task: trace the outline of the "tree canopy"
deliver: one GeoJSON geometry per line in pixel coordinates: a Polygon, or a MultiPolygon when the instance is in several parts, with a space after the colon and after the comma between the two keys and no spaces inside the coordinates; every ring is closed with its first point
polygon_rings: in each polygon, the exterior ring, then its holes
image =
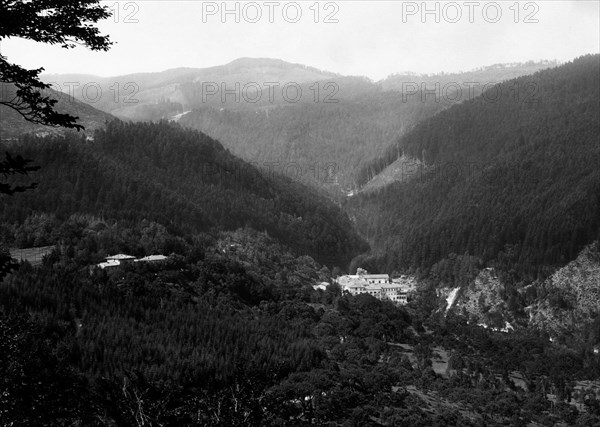
{"type": "MultiPolygon", "coordinates": [[[[111,43],[108,36],[101,35],[98,28],[92,25],[110,16],[108,6],[100,6],[98,0],[88,0],[73,2],[66,0],[41,0],[39,1],[0,1],[0,40],[16,37],[53,45],[58,44],[65,48],[71,48],[81,45],[93,50],[109,50],[111,43]]],[[[28,121],[49,126],[60,126],[79,130],[84,127],[76,123],[77,117],[57,112],[54,107],[57,101],[42,91],[51,87],[40,80],[39,75],[45,68],[29,70],[8,61],[8,58],[0,54],[0,81],[3,85],[0,104],[15,110],[28,121]]]]}

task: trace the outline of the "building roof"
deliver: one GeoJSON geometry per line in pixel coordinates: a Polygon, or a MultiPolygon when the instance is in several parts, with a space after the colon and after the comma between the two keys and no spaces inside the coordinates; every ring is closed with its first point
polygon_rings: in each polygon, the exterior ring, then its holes
{"type": "Polygon", "coordinates": [[[389,279],[389,275],[387,274],[366,274],[361,277],[364,277],[366,279],[389,279]]]}
{"type": "Polygon", "coordinates": [[[116,260],[108,260],[107,262],[103,262],[96,265],[102,269],[113,267],[116,267],[120,265],[120,261],[116,260]]]}
{"type": "Polygon", "coordinates": [[[117,254],[115,255],[106,257],[107,260],[134,260],[135,258],[134,256],[123,254],[117,254]]]}
{"type": "Polygon", "coordinates": [[[354,288],[352,289],[358,288],[362,288],[367,286],[367,284],[363,283],[354,283],[349,285],[345,288],[354,288]]]}
{"type": "Polygon", "coordinates": [[[169,257],[162,255],[158,254],[160,255],[151,255],[135,260],[135,262],[154,262],[163,261],[167,259],[169,257]]]}
{"type": "Polygon", "coordinates": [[[337,277],[336,281],[340,284],[343,284],[357,280],[360,277],[357,275],[344,275],[337,277]]]}

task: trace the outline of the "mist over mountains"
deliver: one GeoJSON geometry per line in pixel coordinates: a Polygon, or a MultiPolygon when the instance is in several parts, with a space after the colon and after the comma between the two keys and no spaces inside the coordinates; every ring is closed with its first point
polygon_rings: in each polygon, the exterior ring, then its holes
{"type": "Polygon", "coordinates": [[[168,119],[177,120],[185,126],[204,132],[220,141],[235,154],[245,159],[263,165],[273,163],[278,171],[338,195],[365,185],[363,169],[371,165],[392,142],[417,123],[450,106],[477,96],[484,90],[503,80],[531,73],[556,64],[549,62],[497,65],[466,73],[431,75],[394,75],[376,83],[365,77],[341,75],[279,60],[242,58],[225,65],[203,69],[178,68],[158,73],[148,73],[106,78],[84,75],[45,75],[44,79],[94,107],[122,119],[138,121],[168,119]]]}

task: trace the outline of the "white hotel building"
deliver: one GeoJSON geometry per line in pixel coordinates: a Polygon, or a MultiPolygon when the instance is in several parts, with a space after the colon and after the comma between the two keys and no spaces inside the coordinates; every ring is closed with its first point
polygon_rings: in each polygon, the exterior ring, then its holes
{"type": "Polygon", "coordinates": [[[397,304],[403,305],[407,303],[407,295],[415,289],[414,279],[403,276],[390,282],[389,274],[358,274],[356,275],[339,276],[335,281],[341,286],[343,291],[346,291],[353,295],[368,294],[379,299],[388,299],[397,304]]]}

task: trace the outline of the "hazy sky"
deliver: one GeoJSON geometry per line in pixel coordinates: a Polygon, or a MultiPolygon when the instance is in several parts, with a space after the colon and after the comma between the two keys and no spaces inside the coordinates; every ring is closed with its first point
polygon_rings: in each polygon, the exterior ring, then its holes
{"type": "Polygon", "coordinates": [[[489,64],[545,59],[570,60],[585,53],[598,53],[600,49],[599,1],[470,1],[445,2],[375,1],[297,2],[279,1],[267,2],[137,1],[103,2],[119,12],[99,26],[116,43],[109,52],[94,52],[81,48],[68,50],[19,39],[4,40],[0,49],[9,60],[30,68],[44,66],[47,73],[86,73],[105,76],[162,70],[179,67],[205,67],[223,64],[240,57],[261,57],[278,58],[344,74],[364,75],[377,80],[395,72],[410,71],[429,73],[443,71],[464,71],[489,64]],[[423,16],[424,6],[431,12],[423,16]],[[223,16],[225,7],[232,12],[223,16]]]}

